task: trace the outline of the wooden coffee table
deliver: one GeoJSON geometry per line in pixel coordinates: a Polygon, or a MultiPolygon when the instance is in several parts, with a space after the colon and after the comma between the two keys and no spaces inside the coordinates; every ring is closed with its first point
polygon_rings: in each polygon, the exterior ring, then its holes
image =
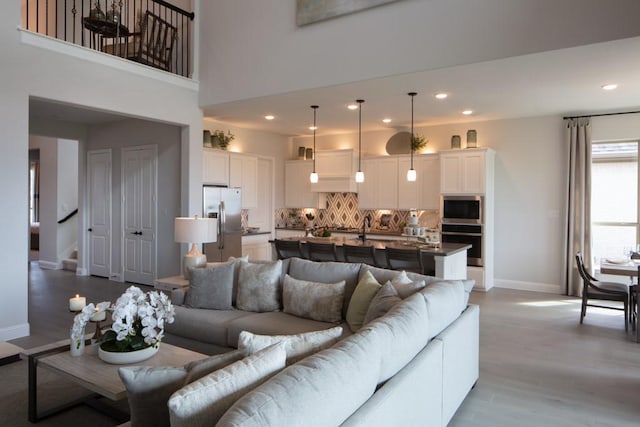
{"type": "MultiPolygon", "coordinates": [[[[35,422],[80,404],[86,404],[115,418],[120,422],[127,421],[130,415],[116,412],[112,406],[105,407],[98,399],[103,397],[113,401],[124,399],[127,395],[125,387],[118,374],[118,368],[131,365],[114,365],[104,362],[98,358],[97,348],[88,347],[82,356],[74,357],[69,354],[69,340],[63,340],[55,343],[22,352],[21,356],[28,359],[29,377],[29,388],[28,417],[30,422],[35,422]],[[37,403],[37,374],[38,366],[49,370],[93,392],[91,396],[76,400],[57,407],[38,412],[37,403]]],[[[137,366],[182,366],[192,361],[205,358],[207,355],[199,353],[165,343],[161,343],[159,351],[151,358],[135,364],[137,366]]]]}

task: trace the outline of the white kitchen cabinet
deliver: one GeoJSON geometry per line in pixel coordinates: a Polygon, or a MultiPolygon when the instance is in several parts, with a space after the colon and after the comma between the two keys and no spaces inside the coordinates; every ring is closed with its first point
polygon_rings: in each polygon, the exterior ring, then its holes
{"type": "Polygon", "coordinates": [[[258,182],[257,178],[258,170],[258,160],[257,156],[238,153],[229,153],[229,187],[242,188],[242,208],[245,209],[257,207],[257,194],[258,182]]]}
{"type": "Polygon", "coordinates": [[[365,182],[358,184],[358,205],[359,209],[396,209],[398,204],[398,187],[397,183],[398,165],[398,161],[396,157],[387,156],[389,157],[371,158],[362,160],[362,169],[365,175],[365,182]]]}
{"type": "Polygon", "coordinates": [[[272,246],[269,242],[271,234],[259,234],[257,235],[244,235],[242,238],[242,256],[248,256],[250,261],[259,260],[272,260],[272,246]]]}
{"type": "Polygon", "coordinates": [[[418,185],[418,204],[417,208],[423,210],[438,210],[440,206],[440,160],[437,154],[420,155],[414,159],[414,163],[417,163],[419,173],[417,181],[418,185]]]}
{"type": "Polygon", "coordinates": [[[422,175],[423,175],[416,155],[414,158],[414,169],[416,170],[417,180],[412,182],[407,181],[406,175],[411,166],[411,160],[409,156],[398,158],[398,169],[396,178],[398,189],[398,203],[397,208],[402,210],[419,209],[419,190],[421,186],[422,175]]]}
{"type": "Polygon", "coordinates": [[[326,198],[323,194],[312,191],[309,177],[313,169],[313,161],[307,160],[293,160],[285,162],[285,208],[326,208],[326,198]]]}
{"type": "Polygon", "coordinates": [[[229,186],[229,153],[221,150],[203,148],[203,183],[208,184],[225,186],[229,186]]]}
{"type": "Polygon", "coordinates": [[[493,152],[487,149],[468,149],[464,150],[449,151],[440,153],[440,172],[441,194],[484,194],[486,186],[487,167],[493,157],[493,152]]]}
{"type": "Polygon", "coordinates": [[[344,149],[340,150],[332,150],[316,151],[315,155],[316,163],[316,171],[319,177],[319,181],[311,187],[312,191],[319,192],[357,192],[357,187],[355,180],[355,172],[357,168],[356,160],[353,149],[344,149]]]}

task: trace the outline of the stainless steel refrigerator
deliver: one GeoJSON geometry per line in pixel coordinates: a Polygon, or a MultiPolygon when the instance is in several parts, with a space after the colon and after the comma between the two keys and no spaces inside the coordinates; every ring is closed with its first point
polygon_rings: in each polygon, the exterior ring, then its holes
{"type": "Polygon", "coordinates": [[[203,188],[203,217],[218,218],[218,233],[217,242],[205,244],[204,249],[208,262],[215,262],[226,261],[230,256],[239,257],[242,255],[242,239],[241,212],[241,189],[237,188],[229,188],[210,186],[205,185],[203,188]]]}

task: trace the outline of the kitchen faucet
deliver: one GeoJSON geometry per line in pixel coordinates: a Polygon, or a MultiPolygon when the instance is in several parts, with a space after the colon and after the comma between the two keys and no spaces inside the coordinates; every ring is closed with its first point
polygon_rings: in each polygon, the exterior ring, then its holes
{"type": "Polygon", "coordinates": [[[366,241],[366,226],[371,227],[371,217],[370,215],[366,215],[363,219],[362,234],[359,236],[363,243],[366,241]]]}

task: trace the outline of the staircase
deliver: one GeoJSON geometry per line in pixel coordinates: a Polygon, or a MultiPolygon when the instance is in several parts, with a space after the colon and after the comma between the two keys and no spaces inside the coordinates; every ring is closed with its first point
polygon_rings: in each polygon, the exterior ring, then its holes
{"type": "Polygon", "coordinates": [[[77,250],[75,250],[68,256],[70,257],[62,260],[62,264],[63,270],[71,271],[75,273],[77,268],[78,263],[77,254],[77,250]]]}

